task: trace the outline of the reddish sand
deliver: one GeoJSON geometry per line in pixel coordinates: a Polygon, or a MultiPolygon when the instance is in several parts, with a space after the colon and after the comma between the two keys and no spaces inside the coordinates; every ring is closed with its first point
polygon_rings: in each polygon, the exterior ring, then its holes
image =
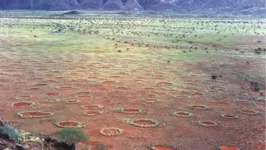
{"type": "Polygon", "coordinates": [[[220,150],[241,150],[239,148],[232,146],[222,146],[221,145],[220,150]]]}
{"type": "MultiPolygon", "coordinates": [[[[248,68],[241,70],[256,73],[264,69],[264,60],[257,58],[227,57],[213,54],[198,62],[184,60],[183,55],[168,63],[166,59],[158,59],[163,49],[153,50],[151,54],[139,55],[133,52],[115,54],[67,53],[49,53],[45,51],[40,51],[36,48],[25,47],[21,50],[6,41],[0,40],[0,44],[7,47],[1,50],[0,59],[0,116],[7,121],[19,121],[18,127],[30,132],[50,134],[61,129],[53,124],[60,120],[73,120],[81,122],[87,125],[82,128],[92,141],[97,141],[108,146],[112,150],[149,150],[151,145],[168,145],[183,150],[216,150],[219,145],[234,145],[242,150],[257,150],[260,142],[265,140],[265,100],[254,100],[259,96],[254,94],[250,95],[251,90],[248,82],[232,75],[236,68],[234,65],[238,62],[244,64],[248,59],[252,62],[248,68]],[[221,71],[227,69],[222,78],[215,80],[211,79],[212,72],[216,71],[216,68],[210,68],[210,62],[216,62],[220,64],[228,62],[227,68],[217,69],[221,71]],[[124,130],[125,134],[112,137],[104,136],[98,131],[107,127],[115,127],[124,130]],[[116,108],[142,108],[144,113],[134,113],[130,115],[123,113],[117,113],[116,108]],[[37,104],[31,107],[17,108],[12,107],[12,103],[29,100],[37,104]],[[217,127],[202,127],[196,123],[200,120],[217,122],[217,127]],[[192,112],[194,117],[182,118],[173,116],[172,112],[192,112]],[[63,101],[55,103],[48,103],[43,100],[49,98],[58,98],[62,100],[73,101],[73,105],[63,101]],[[24,76],[14,76],[5,70],[14,70],[24,76]],[[142,118],[147,118],[160,121],[160,125],[148,120],[138,120],[142,118]],[[60,90],[56,87],[72,87],[76,88],[72,90],[60,90]],[[240,111],[244,109],[260,112],[253,116],[253,111],[245,111],[248,115],[240,111]],[[18,111],[30,111],[21,114],[26,118],[17,116],[18,111]],[[237,119],[230,119],[230,115],[237,116],[237,119]],[[225,118],[221,117],[222,114],[228,114],[225,118]],[[205,111],[205,105],[211,108],[205,111]],[[46,117],[31,119],[31,117],[46,117]],[[20,60],[20,64],[13,64],[20,60]],[[53,74],[53,76],[46,76],[46,74],[53,74]],[[76,98],[80,102],[75,104],[76,98]],[[98,105],[105,106],[99,109],[98,105]],[[188,106],[196,104],[193,108],[188,106]],[[49,112],[55,112],[52,116],[49,112]],[[51,70],[61,70],[49,72],[51,70]],[[34,71],[34,75],[29,73],[34,71]]],[[[84,144],[86,149],[91,144],[84,144]]],[[[128,112],[138,112],[135,110],[128,110],[128,112]]],[[[181,116],[186,116],[186,113],[180,113],[181,116]]]]}
{"type": "Polygon", "coordinates": [[[103,81],[102,84],[107,84],[105,85],[112,84],[116,84],[116,81],[103,81]]]}
{"type": "Polygon", "coordinates": [[[155,146],[154,145],[153,150],[173,150],[175,149],[167,146],[162,146],[158,145],[160,146],[155,146]]]}

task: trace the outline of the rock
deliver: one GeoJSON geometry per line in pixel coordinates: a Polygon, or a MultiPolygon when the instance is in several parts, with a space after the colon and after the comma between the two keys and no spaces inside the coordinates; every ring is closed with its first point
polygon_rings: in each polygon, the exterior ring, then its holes
{"type": "Polygon", "coordinates": [[[52,139],[50,137],[46,137],[45,140],[46,143],[48,143],[52,142],[52,139]]]}
{"type": "Polygon", "coordinates": [[[4,126],[4,122],[0,119],[0,126],[4,126]]]}
{"type": "Polygon", "coordinates": [[[23,146],[19,144],[15,144],[15,147],[19,150],[26,150],[23,146]]]}

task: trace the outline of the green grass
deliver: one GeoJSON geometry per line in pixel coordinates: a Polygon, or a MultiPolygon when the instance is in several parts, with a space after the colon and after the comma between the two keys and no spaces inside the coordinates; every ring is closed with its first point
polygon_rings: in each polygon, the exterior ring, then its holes
{"type": "MultiPolygon", "coordinates": [[[[98,51],[105,53],[106,55],[113,54],[117,54],[117,50],[122,50],[123,54],[138,55],[146,55],[153,56],[157,54],[163,55],[166,57],[182,57],[187,60],[195,60],[200,58],[204,58],[203,52],[193,52],[190,54],[183,54],[181,55],[175,52],[181,52],[185,49],[177,49],[165,50],[164,46],[174,46],[178,45],[191,46],[195,46],[195,44],[188,44],[187,41],[191,41],[202,44],[206,47],[210,47],[210,51],[215,49],[209,46],[216,43],[222,47],[230,48],[237,42],[242,42],[238,37],[254,36],[255,32],[266,33],[266,26],[256,22],[252,22],[245,24],[237,22],[232,24],[221,22],[204,21],[197,19],[192,20],[184,19],[175,19],[170,22],[162,22],[158,20],[151,21],[147,21],[143,18],[128,18],[117,15],[100,15],[95,19],[85,12],[82,13],[88,18],[93,18],[94,25],[88,20],[66,20],[44,19],[14,19],[0,18],[0,38],[14,41],[16,43],[25,44],[19,48],[29,49],[29,44],[32,51],[36,49],[49,53],[94,53],[98,51]],[[79,27],[81,30],[85,29],[88,31],[99,31],[99,34],[84,34],[76,32],[79,27]],[[65,27],[64,33],[53,33],[59,29],[54,23],[59,24],[65,27]],[[119,42],[105,39],[104,35],[109,37],[121,41],[119,42]],[[118,33],[112,33],[113,29],[122,31],[118,33]],[[123,43],[126,41],[130,43],[135,43],[133,46],[127,43],[123,43]],[[153,46],[161,46],[160,49],[153,48],[153,46]],[[74,28],[75,32],[70,30],[70,26],[74,28]],[[138,35],[133,35],[134,32],[141,33],[138,35]],[[179,37],[185,33],[187,37],[179,37]],[[139,48],[138,43],[144,43],[139,48]],[[151,47],[144,47],[147,43],[151,47]],[[180,42],[175,43],[171,42],[177,40],[180,42]],[[104,18],[107,20],[102,20],[99,18],[104,18]],[[118,47],[114,47],[117,42],[118,47]],[[127,47],[131,50],[126,51],[127,47]],[[165,35],[173,35],[171,36],[163,36],[165,35]],[[123,20],[118,20],[119,18],[123,20]],[[220,34],[215,33],[220,32],[220,34]]],[[[42,11],[35,14],[37,15],[41,15],[42,11]]],[[[50,12],[42,15],[54,14],[50,12]]],[[[26,16],[30,13],[24,12],[26,16]]],[[[23,12],[14,12],[15,14],[23,12]]]]}

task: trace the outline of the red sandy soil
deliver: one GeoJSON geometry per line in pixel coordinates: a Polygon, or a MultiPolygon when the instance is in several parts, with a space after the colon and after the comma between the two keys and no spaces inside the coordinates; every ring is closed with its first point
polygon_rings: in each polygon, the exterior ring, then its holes
{"type": "MultiPolygon", "coordinates": [[[[211,71],[205,70],[205,65],[214,60],[219,60],[229,62],[247,62],[244,58],[234,59],[217,56],[207,58],[202,64],[179,60],[174,60],[170,63],[152,56],[148,57],[128,56],[122,58],[120,54],[106,55],[44,53],[35,49],[15,49],[10,46],[0,54],[0,114],[3,119],[12,122],[19,122],[16,126],[30,132],[49,134],[61,129],[53,124],[61,120],[75,120],[86,123],[84,130],[91,140],[91,144],[83,143],[83,147],[93,147],[97,143],[105,144],[112,150],[148,150],[150,145],[169,145],[181,150],[215,150],[222,145],[234,145],[243,150],[262,150],[265,138],[264,106],[265,101],[252,100],[260,96],[250,89],[249,82],[234,80],[230,80],[230,74],[216,80],[211,79],[211,71]],[[148,128],[136,127],[129,123],[124,123],[122,119],[136,120],[141,118],[157,120],[161,123],[158,127],[148,128]],[[47,112],[55,112],[53,116],[42,118],[21,118],[17,115],[17,111],[31,111],[36,110],[47,112]],[[29,107],[13,108],[12,103],[24,100],[24,98],[15,99],[20,95],[31,95],[30,101],[39,104],[29,107]],[[114,127],[124,130],[124,134],[110,137],[101,135],[100,129],[114,127]],[[144,112],[129,115],[117,112],[115,108],[139,108],[144,112]],[[55,97],[65,100],[78,99],[80,103],[67,103],[63,101],[55,103],[48,103],[43,101],[49,97],[55,97]],[[80,106],[89,106],[86,108],[98,108],[97,105],[102,105],[102,113],[92,117],[83,115],[91,111],[80,106]],[[186,118],[176,117],[170,114],[175,111],[193,112],[193,116],[186,118]],[[202,127],[196,123],[201,120],[209,120],[218,124],[214,127],[202,127]],[[189,105],[207,105],[212,109],[206,110],[190,109],[189,105]],[[253,115],[241,113],[241,109],[253,110],[259,113],[253,115]],[[226,114],[238,116],[238,119],[228,119],[220,116],[226,114]],[[66,90],[61,90],[56,87],[76,87],[66,90]],[[37,90],[28,90],[33,88],[37,90]]],[[[256,60],[251,66],[245,68],[250,72],[255,72],[263,68],[263,60],[256,60]]],[[[32,112],[23,114],[27,116],[36,116],[45,114],[32,112]]],[[[138,124],[153,125],[153,122],[139,121],[138,124]]],[[[167,148],[157,147],[158,150],[167,150],[167,148]]],[[[0,45],[8,46],[3,41],[0,45]]],[[[237,68],[233,65],[231,69],[237,68]]]]}
{"type": "Polygon", "coordinates": [[[154,145],[153,150],[173,150],[175,149],[167,146],[162,146],[158,145],[160,146],[155,146],[154,145]]]}
{"type": "Polygon", "coordinates": [[[221,145],[220,150],[238,150],[240,149],[234,146],[222,146],[221,145]]]}

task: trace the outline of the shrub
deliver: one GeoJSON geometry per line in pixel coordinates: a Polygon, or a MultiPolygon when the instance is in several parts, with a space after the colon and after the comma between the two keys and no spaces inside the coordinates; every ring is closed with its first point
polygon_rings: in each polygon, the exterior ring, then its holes
{"type": "Polygon", "coordinates": [[[59,131],[57,131],[57,137],[58,137],[60,141],[64,142],[69,145],[73,145],[74,143],[74,145],[79,142],[88,140],[88,137],[84,134],[83,130],[76,128],[65,128],[59,131]]]}
{"type": "Polygon", "coordinates": [[[17,129],[16,129],[6,122],[5,121],[1,121],[3,124],[3,126],[0,126],[0,135],[7,136],[10,140],[17,141],[20,139],[20,135],[17,129]]]}

